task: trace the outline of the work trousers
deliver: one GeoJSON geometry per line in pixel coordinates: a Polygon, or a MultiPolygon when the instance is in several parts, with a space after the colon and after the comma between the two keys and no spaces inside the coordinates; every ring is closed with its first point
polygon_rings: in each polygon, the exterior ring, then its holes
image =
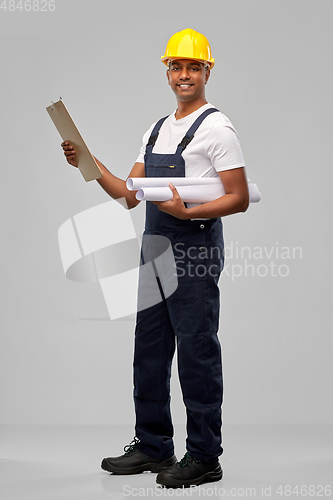
{"type": "Polygon", "coordinates": [[[187,417],[187,432],[186,449],[194,456],[205,461],[215,461],[222,452],[221,441],[221,410],[223,391],[221,351],[220,343],[217,335],[219,323],[219,307],[220,303],[218,281],[224,260],[222,226],[221,219],[213,219],[206,221],[186,221],[183,227],[169,225],[164,225],[162,232],[159,225],[147,225],[144,235],[159,235],[168,238],[172,246],[177,269],[178,287],[170,297],[163,297],[157,304],[138,312],[135,334],[134,369],[134,397],[136,416],[136,435],[140,440],[139,448],[145,453],[153,458],[164,459],[174,455],[173,428],[170,409],[170,380],[172,360],[177,346],[178,371],[187,417]]]}

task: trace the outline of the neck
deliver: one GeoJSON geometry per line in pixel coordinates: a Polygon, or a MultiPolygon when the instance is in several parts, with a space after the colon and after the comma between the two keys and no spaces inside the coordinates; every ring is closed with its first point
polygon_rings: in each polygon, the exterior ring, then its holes
{"type": "Polygon", "coordinates": [[[192,102],[183,102],[177,101],[177,109],[175,115],[176,120],[183,118],[192,113],[204,105],[208,103],[206,99],[201,99],[203,100],[192,102]]]}

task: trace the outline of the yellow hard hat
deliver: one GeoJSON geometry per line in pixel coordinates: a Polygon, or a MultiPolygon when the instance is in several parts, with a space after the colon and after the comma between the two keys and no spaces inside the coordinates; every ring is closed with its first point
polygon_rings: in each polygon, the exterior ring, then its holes
{"type": "Polygon", "coordinates": [[[190,59],[197,60],[204,63],[207,63],[210,69],[215,65],[215,60],[211,55],[211,50],[210,45],[206,37],[200,33],[192,29],[185,29],[176,33],[169,39],[164,56],[161,56],[162,62],[168,66],[170,60],[175,59],[190,59]]]}

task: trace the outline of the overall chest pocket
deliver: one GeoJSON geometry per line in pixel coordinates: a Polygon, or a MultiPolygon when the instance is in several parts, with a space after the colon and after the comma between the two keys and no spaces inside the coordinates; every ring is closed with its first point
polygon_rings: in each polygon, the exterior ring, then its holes
{"type": "Polygon", "coordinates": [[[175,170],[173,171],[180,170],[178,169],[180,168],[175,165],[166,165],[160,164],[162,165],[153,165],[147,168],[158,169],[166,169],[175,170]]]}
{"type": "Polygon", "coordinates": [[[158,172],[168,171],[171,172],[167,175],[174,176],[172,175],[181,176],[185,176],[185,163],[181,155],[171,154],[156,154],[152,153],[145,156],[145,167],[147,172],[149,176],[159,176],[158,172]],[[173,173],[177,171],[177,174],[173,173]]]}

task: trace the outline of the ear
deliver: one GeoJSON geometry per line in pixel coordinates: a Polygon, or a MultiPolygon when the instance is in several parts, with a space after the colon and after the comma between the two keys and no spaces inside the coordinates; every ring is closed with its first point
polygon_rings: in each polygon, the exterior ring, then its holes
{"type": "Polygon", "coordinates": [[[169,86],[170,84],[170,80],[169,76],[170,72],[169,69],[167,69],[166,74],[168,82],[169,86]]]}
{"type": "Polygon", "coordinates": [[[206,85],[210,76],[210,69],[208,68],[206,68],[205,81],[205,83],[206,85]]]}

